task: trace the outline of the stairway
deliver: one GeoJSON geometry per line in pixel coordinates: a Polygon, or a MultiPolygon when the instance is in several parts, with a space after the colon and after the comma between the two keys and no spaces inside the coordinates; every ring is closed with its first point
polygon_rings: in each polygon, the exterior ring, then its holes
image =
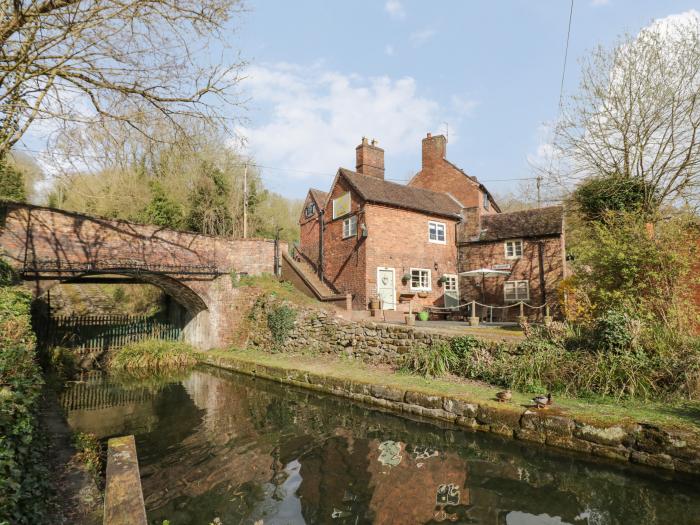
{"type": "Polygon", "coordinates": [[[282,277],[291,282],[302,292],[320,301],[331,303],[342,309],[346,309],[346,294],[337,293],[333,290],[325,283],[321,281],[310,264],[302,258],[301,260],[294,260],[288,253],[282,253],[282,277]]]}

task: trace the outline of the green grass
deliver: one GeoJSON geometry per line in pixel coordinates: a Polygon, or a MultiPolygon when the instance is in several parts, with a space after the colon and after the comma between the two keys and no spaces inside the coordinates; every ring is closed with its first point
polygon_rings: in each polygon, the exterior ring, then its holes
{"type": "Polygon", "coordinates": [[[168,341],[156,339],[148,339],[115,351],[109,362],[109,366],[112,371],[151,370],[161,370],[165,369],[191,366],[197,363],[194,348],[183,342],[168,341]]]}
{"type": "MultiPolygon", "coordinates": [[[[209,351],[207,355],[310,372],[331,377],[369,384],[378,384],[419,391],[430,394],[457,397],[470,402],[503,408],[507,406],[494,400],[494,394],[501,389],[481,382],[448,378],[432,379],[393,370],[387,367],[375,367],[353,361],[295,354],[268,354],[258,349],[209,351]]],[[[657,403],[632,400],[621,401],[602,397],[578,398],[555,396],[553,412],[560,411],[578,420],[591,423],[608,424],[642,422],[689,430],[700,433],[700,402],[657,403]]],[[[513,405],[519,409],[531,404],[532,394],[513,391],[513,405]]]]}
{"type": "Polygon", "coordinates": [[[273,295],[282,300],[302,305],[314,305],[321,308],[326,309],[332,308],[302,293],[291,283],[287,281],[281,281],[271,274],[263,274],[258,276],[241,276],[236,285],[239,288],[251,287],[256,289],[264,295],[273,295]]]}

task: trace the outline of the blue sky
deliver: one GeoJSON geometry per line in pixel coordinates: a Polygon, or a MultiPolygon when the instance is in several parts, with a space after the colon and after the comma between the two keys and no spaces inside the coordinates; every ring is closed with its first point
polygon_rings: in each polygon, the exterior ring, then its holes
{"type": "MultiPolygon", "coordinates": [[[[354,168],[354,149],[363,135],[377,139],[386,152],[386,178],[404,181],[420,167],[420,140],[427,132],[440,133],[449,125],[448,158],[499,194],[523,191],[520,179],[534,176],[528,161],[536,162],[549,138],[546,124],[556,119],[569,8],[569,0],[440,1],[386,0],[342,2],[301,0],[294,1],[248,1],[249,12],[235,22],[228,41],[250,64],[241,87],[250,98],[239,133],[246,141],[246,151],[260,164],[278,169],[262,169],[266,186],[289,197],[303,197],[309,185],[327,190],[338,166],[354,168]]],[[[564,94],[574,91],[579,80],[579,60],[597,45],[611,46],[625,31],[634,34],[654,20],[700,8],[699,0],[575,0],[564,94]]]]}

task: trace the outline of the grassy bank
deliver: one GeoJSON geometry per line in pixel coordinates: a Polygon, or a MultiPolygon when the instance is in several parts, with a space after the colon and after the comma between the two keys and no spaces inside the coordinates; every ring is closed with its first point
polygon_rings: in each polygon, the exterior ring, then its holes
{"type": "Polygon", "coordinates": [[[109,360],[109,369],[116,372],[122,371],[159,370],[192,366],[196,363],[195,350],[187,343],[155,339],[149,339],[132,344],[115,351],[109,360]]]}
{"type": "MultiPolygon", "coordinates": [[[[488,406],[504,407],[493,398],[499,388],[480,382],[451,376],[433,379],[396,371],[387,366],[372,366],[340,358],[308,355],[278,353],[272,354],[260,350],[246,349],[240,350],[206,352],[208,356],[224,359],[240,360],[252,363],[275,366],[319,374],[330,378],[416,390],[430,395],[447,396],[456,396],[470,402],[488,406]]],[[[642,422],[693,431],[700,434],[700,402],[657,403],[634,400],[613,400],[602,397],[575,398],[561,395],[555,397],[555,407],[563,413],[578,420],[604,425],[642,422]]],[[[516,406],[530,404],[531,394],[514,390],[512,403],[516,406]]]]}
{"type": "Polygon", "coordinates": [[[39,431],[38,414],[43,381],[36,354],[36,341],[31,327],[30,308],[31,296],[26,292],[17,288],[0,286],[0,524],[10,523],[17,524],[42,523],[47,516],[48,473],[45,464],[44,450],[45,440],[39,431]]]}

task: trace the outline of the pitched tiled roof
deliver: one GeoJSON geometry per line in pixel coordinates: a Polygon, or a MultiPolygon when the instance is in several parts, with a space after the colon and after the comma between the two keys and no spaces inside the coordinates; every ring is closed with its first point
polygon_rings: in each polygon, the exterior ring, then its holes
{"type": "Polygon", "coordinates": [[[539,237],[560,235],[563,230],[563,206],[557,206],[481,216],[481,233],[478,239],[474,239],[472,242],[492,241],[516,238],[539,237]]]}
{"type": "Polygon", "coordinates": [[[366,201],[418,211],[425,213],[456,218],[460,218],[462,207],[458,201],[448,194],[403,185],[386,181],[382,179],[361,174],[340,167],[339,172],[360,195],[366,201]]]}
{"type": "Polygon", "coordinates": [[[311,188],[309,191],[312,197],[315,201],[320,210],[324,208],[328,193],[314,188],[311,188]]]}

